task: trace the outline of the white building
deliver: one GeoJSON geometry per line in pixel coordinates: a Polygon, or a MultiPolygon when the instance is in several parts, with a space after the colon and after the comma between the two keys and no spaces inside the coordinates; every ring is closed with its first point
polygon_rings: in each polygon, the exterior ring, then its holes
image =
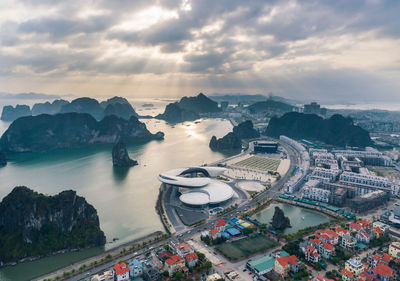
{"type": "Polygon", "coordinates": [[[392,164],[392,160],[387,156],[375,149],[376,148],[367,147],[364,151],[344,150],[335,150],[334,152],[337,158],[341,156],[348,158],[352,157],[353,158],[358,158],[362,160],[366,165],[370,165],[391,166],[392,164]]]}
{"type": "Polygon", "coordinates": [[[310,187],[303,187],[302,192],[302,198],[318,201],[328,203],[331,196],[331,192],[329,190],[325,190],[320,188],[310,187]]]}
{"type": "Polygon", "coordinates": [[[347,183],[352,183],[366,185],[377,187],[382,187],[386,188],[389,187],[389,183],[387,178],[384,177],[361,174],[350,172],[343,172],[340,176],[340,181],[344,183],[349,182],[347,183]]]}
{"type": "Polygon", "coordinates": [[[91,281],[114,281],[114,276],[112,271],[111,270],[107,271],[103,272],[105,273],[93,275],[91,281]]]}
{"type": "Polygon", "coordinates": [[[190,168],[184,168],[172,170],[159,174],[158,178],[162,183],[177,187],[180,194],[179,200],[186,205],[194,207],[215,206],[228,201],[233,197],[234,193],[232,188],[227,184],[220,181],[215,178],[222,174],[227,168],[215,167],[194,167],[190,168]]]}
{"type": "Polygon", "coordinates": [[[327,169],[319,167],[316,167],[311,174],[311,176],[316,177],[327,179],[323,181],[326,182],[335,182],[337,179],[340,173],[340,170],[338,169],[327,169]]]}

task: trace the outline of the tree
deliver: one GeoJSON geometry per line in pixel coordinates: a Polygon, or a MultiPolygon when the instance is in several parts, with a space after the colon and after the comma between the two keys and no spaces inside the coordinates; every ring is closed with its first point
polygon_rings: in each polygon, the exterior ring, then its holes
{"type": "Polygon", "coordinates": [[[183,277],[183,273],[181,272],[177,272],[175,275],[176,278],[178,279],[182,279],[183,277]]]}
{"type": "Polygon", "coordinates": [[[320,271],[322,268],[321,264],[318,262],[316,264],[315,262],[314,268],[315,270],[320,271]]]}

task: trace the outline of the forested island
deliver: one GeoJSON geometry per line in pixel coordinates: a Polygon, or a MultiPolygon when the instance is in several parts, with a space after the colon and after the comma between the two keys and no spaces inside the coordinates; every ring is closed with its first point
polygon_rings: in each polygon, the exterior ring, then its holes
{"type": "Polygon", "coordinates": [[[327,144],[344,147],[346,146],[359,147],[365,147],[373,144],[368,132],[360,127],[354,124],[353,119],[349,117],[343,117],[342,115],[336,114],[327,119],[324,119],[314,114],[306,114],[294,112],[284,114],[282,117],[272,117],[265,132],[267,136],[277,138],[281,135],[285,135],[291,138],[298,139],[306,138],[306,139],[323,142],[327,144]]]}
{"type": "Polygon", "coordinates": [[[232,150],[238,150],[242,148],[242,140],[247,139],[256,138],[260,136],[259,132],[256,130],[254,128],[252,121],[248,120],[241,123],[234,127],[232,132],[229,133],[223,137],[218,139],[214,135],[211,139],[209,145],[210,148],[215,151],[232,150]]]}
{"type": "Polygon", "coordinates": [[[218,103],[212,100],[205,95],[201,93],[194,97],[184,97],[178,102],[168,104],[163,114],[160,114],[155,118],[164,120],[171,123],[177,123],[187,121],[191,121],[195,120],[199,118],[201,114],[212,113],[216,113],[222,110],[218,107],[218,103]]]}
{"type": "Polygon", "coordinates": [[[14,121],[0,139],[0,150],[7,152],[42,152],[62,148],[72,148],[89,146],[97,144],[112,144],[119,140],[123,140],[127,143],[138,143],[153,140],[160,140],[164,138],[164,133],[160,132],[153,134],[148,131],[145,124],[139,121],[135,116],[131,116],[129,120],[125,120],[114,115],[107,116],[99,122],[92,115],[85,113],[66,113],[64,114],[49,115],[45,114],[37,116],[22,117],[14,121]]]}
{"type": "Polygon", "coordinates": [[[114,115],[128,120],[132,116],[139,117],[130,103],[125,98],[119,97],[114,97],[101,102],[99,102],[95,99],[86,97],[82,97],[72,100],[71,102],[61,99],[54,100],[53,102],[35,103],[31,110],[28,105],[17,105],[16,107],[8,106],[4,106],[2,111],[1,120],[6,121],[13,121],[21,117],[29,116],[33,115],[34,116],[42,114],[48,114],[52,115],[60,113],[69,113],[73,112],[82,113],[87,113],[93,116],[96,120],[102,120],[105,116],[114,115]]]}
{"type": "Polygon", "coordinates": [[[68,250],[87,247],[104,245],[106,241],[104,233],[100,228],[99,220],[96,209],[93,206],[86,202],[85,198],[78,196],[75,191],[71,190],[64,191],[54,196],[48,196],[34,191],[24,186],[20,186],[13,189],[0,203],[0,263],[15,262],[24,258],[44,256],[62,250],[68,250]]]}

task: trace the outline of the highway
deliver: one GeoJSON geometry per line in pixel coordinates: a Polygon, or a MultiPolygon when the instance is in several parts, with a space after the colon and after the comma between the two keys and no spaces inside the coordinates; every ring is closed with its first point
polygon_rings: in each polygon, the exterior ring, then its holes
{"type": "MultiPolygon", "coordinates": [[[[279,141],[280,145],[286,148],[290,161],[290,166],[286,174],[273,184],[271,188],[254,199],[243,204],[236,209],[231,211],[220,217],[209,220],[205,223],[196,227],[179,232],[164,240],[153,244],[149,247],[117,259],[120,260],[129,260],[136,256],[141,255],[172,241],[186,241],[199,232],[211,228],[215,224],[216,220],[222,218],[227,220],[255,206],[259,202],[268,197],[271,198],[276,198],[281,194],[279,191],[290,178],[299,161],[300,161],[294,149],[286,144],[279,141]]],[[[88,271],[68,279],[74,281],[83,280],[94,274],[108,270],[117,262],[113,259],[112,261],[88,271]]]]}

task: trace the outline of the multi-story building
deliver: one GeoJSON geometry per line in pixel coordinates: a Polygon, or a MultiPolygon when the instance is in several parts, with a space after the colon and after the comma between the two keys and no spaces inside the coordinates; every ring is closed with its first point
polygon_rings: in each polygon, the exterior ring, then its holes
{"type": "Polygon", "coordinates": [[[388,254],[394,258],[400,258],[400,242],[392,242],[389,247],[388,254]]]}
{"type": "Polygon", "coordinates": [[[303,187],[302,192],[302,198],[304,198],[327,203],[330,201],[331,192],[328,190],[323,189],[319,188],[307,187],[303,187]]]}
{"type": "Polygon", "coordinates": [[[301,264],[299,260],[295,255],[290,255],[292,256],[285,256],[276,258],[274,268],[275,272],[283,278],[287,277],[291,271],[295,273],[298,272],[300,268],[300,264],[301,264]]]}
{"type": "Polygon", "coordinates": [[[143,263],[137,259],[132,259],[130,263],[129,264],[129,269],[131,278],[135,278],[140,276],[143,275],[143,263]]]}
{"type": "Polygon", "coordinates": [[[308,261],[312,263],[316,263],[320,261],[320,255],[315,247],[308,245],[306,249],[305,250],[305,259],[308,261]]]}
{"type": "Polygon", "coordinates": [[[368,244],[370,243],[371,237],[370,235],[363,231],[361,231],[356,234],[356,239],[360,242],[368,244]]]}
{"type": "Polygon", "coordinates": [[[190,253],[185,256],[186,263],[188,267],[193,267],[197,264],[198,260],[198,255],[194,252],[192,253],[190,253]]]}
{"type": "Polygon", "coordinates": [[[343,183],[353,183],[371,186],[375,187],[379,187],[388,188],[389,184],[388,179],[384,177],[376,176],[361,174],[350,172],[343,172],[340,176],[340,181],[343,183]]]}
{"type": "Polygon", "coordinates": [[[337,179],[340,173],[340,170],[338,169],[329,169],[318,167],[316,167],[311,174],[311,176],[325,179],[324,182],[335,182],[337,179]]]}
{"type": "Polygon", "coordinates": [[[353,281],[354,279],[354,274],[345,268],[343,268],[341,272],[342,278],[343,281],[353,281]]]}
{"type": "Polygon", "coordinates": [[[387,265],[378,264],[375,268],[372,269],[372,273],[374,274],[376,279],[382,281],[392,281],[396,280],[395,277],[395,272],[387,265]]]}
{"type": "Polygon", "coordinates": [[[349,271],[355,275],[357,277],[364,271],[364,267],[361,261],[361,258],[359,257],[355,257],[346,261],[345,265],[345,269],[349,271]]]}
{"type": "Polygon", "coordinates": [[[178,255],[183,258],[188,254],[192,253],[195,251],[186,243],[181,243],[175,246],[175,250],[178,255]]]}
{"type": "Polygon", "coordinates": [[[125,262],[122,262],[118,264],[114,264],[113,271],[115,281],[129,281],[130,279],[129,273],[130,273],[129,267],[127,266],[125,262]]]}
{"type": "Polygon", "coordinates": [[[168,271],[169,275],[172,276],[175,272],[183,270],[183,269],[185,266],[185,260],[181,257],[178,255],[174,255],[165,261],[165,270],[168,271]]]}
{"type": "Polygon", "coordinates": [[[334,152],[337,158],[341,156],[343,156],[347,158],[358,158],[362,160],[366,165],[385,166],[391,166],[392,164],[390,157],[384,156],[382,153],[375,149],[370,147],[367,147],[364,151],[344,150],[335,150],[334,152]]]}
{"type": "Polygon", "coordinates": [[[356,247],[357,243],[357,239],[349,234],[346,234],[342,237],[341,242],[341,246],[346,249],[351,250],[352,250],[356,247]]]}

